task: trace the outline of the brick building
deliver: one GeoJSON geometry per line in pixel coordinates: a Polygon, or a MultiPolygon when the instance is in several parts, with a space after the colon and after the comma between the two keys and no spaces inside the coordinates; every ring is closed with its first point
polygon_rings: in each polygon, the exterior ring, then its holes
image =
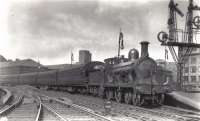
{"type": "Polygon", "coordinates": [[[188,90],[194,90],[192,89],[196,90],[200,89],[200,49],[194,48],[193,49],[193,50],[191,54],[186,56],[185,58],[183,70],[183,86],[186,90],[190,91],[188,90]]]}

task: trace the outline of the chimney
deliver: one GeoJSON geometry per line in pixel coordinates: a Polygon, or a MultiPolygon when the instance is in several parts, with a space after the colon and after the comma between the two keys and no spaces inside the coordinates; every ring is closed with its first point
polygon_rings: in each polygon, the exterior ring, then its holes
{"type": "Polygon", "coordinates": [[[149,42],[147,41],[143,41],[139,44],[141,44],[141,58],[146,57],[150,56],[149,55],[148,50],[148,46],[149,42]]]}

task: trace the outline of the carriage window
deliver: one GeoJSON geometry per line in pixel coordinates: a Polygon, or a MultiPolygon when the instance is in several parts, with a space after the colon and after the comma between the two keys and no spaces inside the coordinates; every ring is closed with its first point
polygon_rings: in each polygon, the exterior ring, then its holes
{"type": "Polygon", "coordinates": [[[184,61],[185,64],[188,64],[189,62],[189,58],[185,58],[184,61]]]}
{"type": "Polygon", "coordinates": [[[196,66],[191,66],[191,73],[196,73],[196,66]]]}
{"type": "Polygon", "coordinates": [[[196,64],[197,60],[196,57],[192,57],[190,63],[192,64],[196,64]]]}
{"type": "Polygon", "coordinates": [[[192,48],[192,52],[197,52],[197,48],[192,48]]]}
{"type": "Polygon", "coordinates": [[[188,82],[188,76],[184,76],[184,81],[187,82],[188,82]]]}
{"type": "Polygon", "coordinates": [[[200,82],[200,77],[199,75],[198,82],[200,82]]]}
{"type": "Polygon", "coordinates": [[[185,67],[184,70],[185,73],[188,73],[189,71],[189,67],[185,67]]]}
{"type": "Polygon", "coordinates": [[[191,76],[191,82],[196,82],[196,76],[191,76]]]}

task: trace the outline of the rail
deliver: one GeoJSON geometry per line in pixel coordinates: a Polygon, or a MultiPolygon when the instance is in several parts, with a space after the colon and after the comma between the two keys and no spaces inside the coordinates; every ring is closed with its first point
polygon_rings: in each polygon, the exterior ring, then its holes
{"type": "Polygon", "coordinates": [[[65,104],[66,105],[70,106],[74,103],[70,100],[67,101],[67,103],[64,99],[60,98],[56,98],[52,97],[42,94],[39,94],[44,97],[45,97],[50,100],[53,100],[59,103],[65,104]]]}
{"type": "Polygon", "coordinates": [[[61,98],[59,99],[47,96],[48,95],[41,94],[42,96],[55,101],[60,103],[63,104],[70,106],[71,106],[78,109],[88,113],[89,114],[90,114],[97,117],[102,119],[106,121],[114,121],[111,119],[96,113],[94,110],[87,108],[86,107],[75,104],[73,104],[73,103],[68,101],[67,103],[64,99],[61,98]],[[63,100],[60,100],[61,99],[63,100]]]}
{"type": "Polygon", "coordinates": [[[39,102],[38,101],[39,105],[37,115],[35,121],[39,121],[41,114],[42,107],[42,103],[40,97],[38,96],[37,98],[39,102]]]}
{"type": "Polygon", "coordinates": [[[64,118],[55,110],[49,106],[48,106],[43,103],[41,103],[43,107],[50,111],[51,112],[62,121],[70,121],[64,118]]]}
{"type": "Polygon", "coordinates": [[[200,120],[200,112],[196,112],[191,110],[183,109],[170,106],[163,105],[165,106],[161,107],[161,109],[162,107],[165,112],[168,110],[171,111],[171,110],[175,112],[173,113],[175,113],[179,116],[185,117],[188,118],[195,118],[199,120],[200,120]]]}
{"type": "Polygon", "coordinates": [[[37,100],[39,104],[37,115],[35,121],[39,121],[40,120],[41,112],[44,106],[44,108],[45,108],[57,117],[62,121],[69,121],[65,119],[61,116],[61,115],[52,108],[46,105],[42,102],[41,97],[37,96],[37,97],[36,101],[37,100]]]}
{"type": "Polygon", "coordinates": [[[165,117],[166,118],[173,119],[179,121],[185,120],[183,121],[188,120],[189,120],[196,119],[194,120],[198,119],[199,121],[199,117],[195,116],[191,116],[190,114],[190,116],[174,113],[170,113],[165,111],[157,110],[158,111],[151,109],[143,109],[138,107],[136,108],[141,109],[141,111],[147,112],[151,114],[157,115],[164,118],[165,117]]]}
{"type": "Polygon", "coordinates": [[[75,104],[70,105],[75,108],[77,108],[88,113],[100,118],[105,120],[106,121],[113,121],[113,120],[104,116],[98,114],[94,111],[91,109],[75,104]]]}
{"type": "Polygon", "coordinates": [[[174,110],[190,113],[188,114],[192,114],[200,116],[200,112],[198,112],[186,109],[179,108],[165,105],[163,105],[162,108],[173,109],[174,110]]]}
{"type": "MultiPolygon", "coordinates": [[[[118,110],[114,110],[113,113],[116,114],[122,114],[129,117],[139,120],[144,121],[163,121],[167,120],[182,121],[200,121],[200,117],[199,119],[198,115],[187,114],[187,112],[181,112],[177,111],[176,113],[176,108],[174,109],[168,109],[168,111],[163,108],[163,109],[160,107],[155,107],[152,109],[145,108],[132,106],[130,107],[129,105],[121,106],[121,104],[119,104],[117,108],[118,110]]],[[[186,111],[188,110],[183,110],[186,111]]]]}
{"type": "MultiPolygon", "coordinates": [[[[134,107],[133,112],[137,112],[135,114],[131,113],[130,115],[125,112],[121,111],[122,112],[127,116],[128,115],[133,118],[135,119],[148,121],[151,120],[160,120],[162,118],[167,120],[168,119],[181,121],[184,120],[188,120],[192,119],[196,120],[200,120],[199,114],[198,112],[190,111],[189,110],[187,114],[176,113],[161,111],[157,111],[153,109],[147,109],[140,107],[134,107]],[[147,117],[146,115],[152,115],[152,117],[147,117]],[[142,115],[143,113],[144,115],[142,115]]],[[[41,93],[39,93],[43,96],[49,99],[56,101],[60,103],[69,105],[75,108],[77,108],[92,115],[100,118],[105,120],[106,121],[112,121],[114,120],[108,117],[103,116],[99,114],[93,110],[89,108],[75,104],[70,104],[65,102],[64,99],[53,98],[41,93]]],[[[175,107],[174,111],[176,109],[175,107]]],[[[186,109],[185,111],[187,111],[186,109]]]]}

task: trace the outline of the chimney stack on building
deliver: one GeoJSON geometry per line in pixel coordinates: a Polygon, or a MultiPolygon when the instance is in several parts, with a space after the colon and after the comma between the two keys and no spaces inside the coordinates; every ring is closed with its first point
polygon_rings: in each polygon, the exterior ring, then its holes
{"type": "Polygon", "coordinates": [[[86,50],[80,50],[79,53],[79,63],[81,64],[85,64],[91,62],[91,58],[92,54],[91,55],[90,51],[86,50]]]}

